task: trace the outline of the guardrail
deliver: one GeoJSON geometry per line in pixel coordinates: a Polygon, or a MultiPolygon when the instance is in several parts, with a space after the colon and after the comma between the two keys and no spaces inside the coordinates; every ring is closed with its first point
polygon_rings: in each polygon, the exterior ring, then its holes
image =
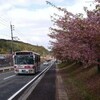
{"type": "Polygon", "coordinates": [[[4,67],[0,68],[0,72],[3,72],[13,70],[15,68],[12,66],[10,67],[4,67]]]}

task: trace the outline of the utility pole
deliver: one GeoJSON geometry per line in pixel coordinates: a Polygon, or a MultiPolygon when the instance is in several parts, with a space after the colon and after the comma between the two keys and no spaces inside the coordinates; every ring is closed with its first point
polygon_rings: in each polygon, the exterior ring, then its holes
{"type": "Polygon", "coordinates": [[[11,35],[11,54],[13,54],[13,35],[14,25],[13,25],[10,23],[11,35]]]}

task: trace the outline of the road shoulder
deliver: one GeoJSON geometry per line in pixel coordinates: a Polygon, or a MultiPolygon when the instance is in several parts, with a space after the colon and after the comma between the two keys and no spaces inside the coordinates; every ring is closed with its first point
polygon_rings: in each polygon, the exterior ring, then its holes
{"type": "Polygon", "coordinates": [[[59,70],[56,64],[56,75],[57,73],[56,78],[56,93],[57,97],[56,95],[57,98],[55,99],[60,100],[68,100],[68,96],[66,92],[62,78],[59,72],[59,70]]]}

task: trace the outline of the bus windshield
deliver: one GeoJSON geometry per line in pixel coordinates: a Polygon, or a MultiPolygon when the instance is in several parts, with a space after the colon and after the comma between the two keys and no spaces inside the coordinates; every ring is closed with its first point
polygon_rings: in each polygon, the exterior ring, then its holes
{"type": "Polygon", "coordinates": [[[13,58],[15,59],[15,64],[34,64],[34,59],[32,55],[17,55],[13,58]]]}

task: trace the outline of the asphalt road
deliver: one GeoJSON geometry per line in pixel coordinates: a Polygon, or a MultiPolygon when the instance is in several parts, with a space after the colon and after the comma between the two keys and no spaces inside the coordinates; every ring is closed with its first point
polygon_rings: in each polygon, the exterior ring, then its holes
{"type": "MultiPolygon", "coordinates": [[[[9,71],[11,72],[0,73],[0,100],[6,100],[10,97],[21,88],[26,84],[37,75],[16,75],[13,71],[9,71]]],[[[40,71],[40,72],[47,67],[42,65],[40,71]]]]}
{"type": "Polygon", "coordinates": [[[52,66],[48,71],[43,78],[32,92],[31,95],[26,99],[29,100],[56,100],[56,75],[55,64],[53,65],[52,66]]]}

